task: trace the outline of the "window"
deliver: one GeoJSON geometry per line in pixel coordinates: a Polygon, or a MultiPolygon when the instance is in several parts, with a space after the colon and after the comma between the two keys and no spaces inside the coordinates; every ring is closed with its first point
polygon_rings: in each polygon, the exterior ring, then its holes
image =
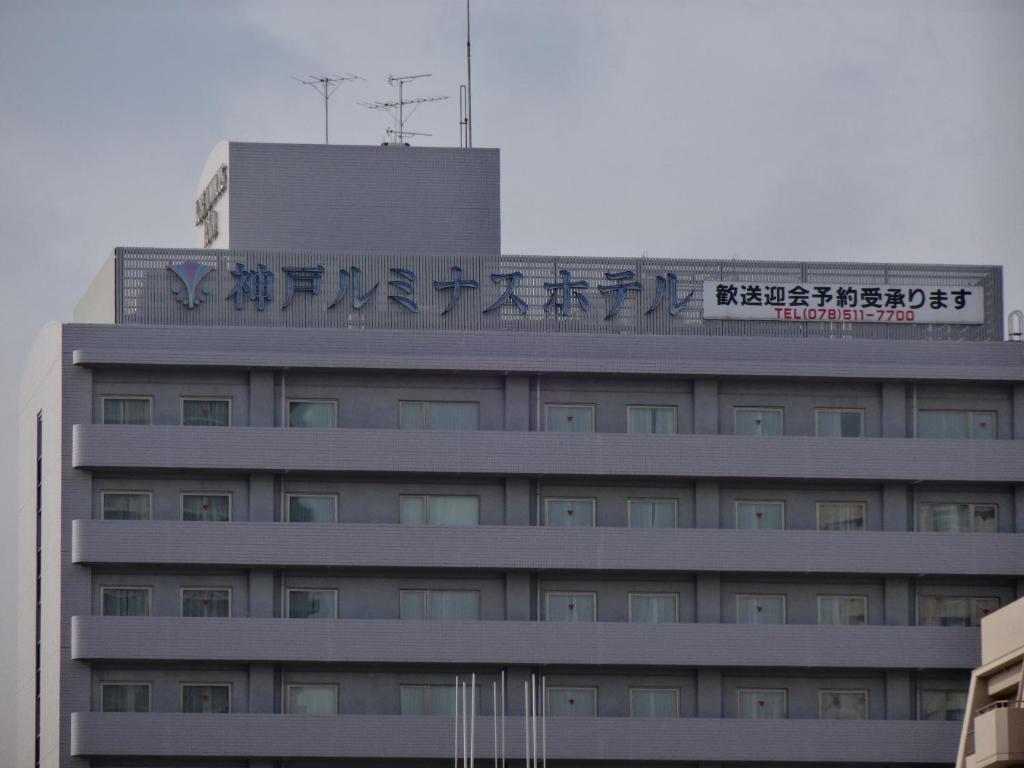
{"type": "Polygon", "coordinates": [[[966,708],[966,690],[929,690],[925,689],[920,692],[920,703],[919,720],[933,720],[959,722],[963,720],[966,708]]]}
{"type": "Polygon", "coordinates": [[[181,497],[181,508],[182,520],[187,521],[216,522],[229,522],[231,517],[231,494],[213,494],[183,493],[181,497]]]}
{"type": "Polygon", "coordinates": [[[636,623],[678,623],[678,594],[631,593],[629,597],[629,621],[636,623]]]}
{"type": "Polygon", "coordinates": [[[861,531],[865,530],[866,505],[862,502],[817,502],[817,524],[818,530],[829,531],[861,531]]]}
{"type": "Polygon", "coordinates": [[[783,719],[787,717],[787,691],[783,689],[738,689],[737,694],[737,717],[747,719],[783,719]]]}
{"type": "Polygon", "coordinates": [[[474,431],[479,429],[479,403],[474,402],[399,401],[399,429],[418,430],[474,431]]]}
{"type": "Polygon", "coordinates": [[[186,617],[212,617],[223,618],[230,617],[231,590],[227,588],[182,588],[181,593],[181,616],[186,617]]]}
{"type": "Polygon", "coordinates": [[[337,590],[329,589],[286,589],[286,617],[304,619],[335,619],[337,615],[337,590]]]}
{"type": "Polygon", "coordinates": [[[945,503],[931,502],[921,502],[918,506],[918,532],[998,533],[998,507],[992,504],[945,503]]]}
{"type": "Polygon", "coordinates": [[[734,431],[735,435],[760,436],[781,436],[783,432],[783,408],[759,408],[737,407],[734,410],[734,431]]]}
{"type": "Polygon", "coordinates": [[[150,616],[151,589],[147,587],[103,587],[101,590],[102,616],[150,616]]]}
{"type": "Polygon", "coordinates": [[[595,409],[594,405],[546,405],[546,430],[553,432],[568,432],[581,433],[594,431],[595,409]]]}
{"type": "Polygon", "coordinates": [[[102,492],[101,497],[103,520],[151,520],[152,495],[148,492],[102,492]]]}
{"type": "Polygon", "coordinates": [[[675,688],[630,688],[629,716],[637,718],[662,718],[679,716],[679,690],[675,688]]]}
{"type": "Polygon", "coordinates": [[[627,406],[627,429],[629,433],[642,434],[674,434],[676,430],[676,408],[672,406],[627,406]]]}
{"type": "Polygon", "coordinates": [[[736,622],[742,624],[785,624],[785,595],[737,595],[736,622]]]}
{"type": "Polygon", "coordinates": [[[181,423],[185,426],[219,426],[223,427],[230,426],[231,406],[231,399],[203,399],[183,398],[181,408],[181,423]]]}
{"type": "Polygon", "coordinates": [[[553,716],[597,717],[597,688],[576,688],[548,687],[546,691],[546,715],[553,716]]]}
{"type": "Polygon", "coordinates": [[[143,398],[113,397],[103,397],[102,402],[102,424],[129,425],[149,425],[152,421],[152,399],[147,397],[143,398]]]}
{"type": "Polygon", "coordinates": [[[996,435],[996,413],[989,411],[958,411],[936,410],[919,410],[917,414],[917,437],[928,438],[993,439],[996,435]]]}
{"type": "Polygon", "coordinates": [[[818,595],[818,623],[822,625],[866,625],[867,601],[866,596],[848,596],[818,595]]]}
{"type": "Polygon", "coordinates": [[[291,684],[286,686],[286,713],[302,715],[338,715],[338,686],[333,684],[307,684],[295,685],[291,684]]]}
{"type": "Polygon", "coordinates": [[[400,703],[402,715],[434,715],[453,716],[455,712],[455,704],[456,690],[453,685],[400,685],[400,703]]]}
{"type": "Polygon", "coordinates": [[[287,499],[287,522],[310,523],[337,523],[337,496],[329,494],[288,494],[287,499]]]}
{"type": "Polygon", "coordinates": [[[868,692],[864,690],[820,690],[819,695],[819,719],[844,719],[863,720],[868,719],[868,692]]]}
{"type": "Polygon", "coordinates": [[[919,626],[980,626],[981,618],[1000,608],[999,597],[924,596],[919,597],[919,626]]]}
{"type": "Polygon", "coordinates": [[[673,499],[666,500],[660,499],[629,499],[628,504],[628,523],[630,527],[647,528],[673,528],[677,526],[678,515],[677,510],[677,501],[673,499]]]}
{"type": "Polygon", "coordinates": [[[596,605],[597,597],[596,593],[583,593],[549,592],[545,594],[546,602],[546,620],[551,621],[574,622],[591,622],[596,621],[596,605]]]}
{"type": "Polygon", "coordinates": [[[596,503],[595,499],[545,499],[546,511],[546,525],[557,527],[591,527],[595,525],[595,511],[596,503]]]}
{"type": "Polygon", "coordinates": [[[101,708],[103,712],[150,712],[151,688],[150,683],[101,683],[101,708]]]}
{"type": "Polygon", "coordinates": [[[407,620],[470,621],[479,620],[481,611],[480,602],[480,592],[468,590],[400,590],[400,618],[407,620]]]}
{"type": "Polygon", "coordinates": [[[815,413],[816,423],[816,435],[826,437],[862,437],[864,433],[864,411],[859,409],[816,409],[815,413]]]}
{"type": "Polygon", "coordinates": [[[400,520],[403,525],[431,525],[452,526],[479,525],[479,496],[429,495],[401,495],[400,500],[400,520]]]}
{"type": "Polygon", "coordinates": [[[756,529],[763,530],[784,528],[784,503],[775,501],[737,501],[735,505],[736,513],[736,527],[740,529],[756,529]]]}
{"type": "Polygon", "coordinates": [[[333,428],[337,426],[337,403],[333,401],[301,400],[289,400],[287,404],[288,410],[288,426],[295,428],[333,428]]]}
{"type": "Polygon", "coordinates": [[[229,713],[231,709],[231,688],[229,684],[201,684],[187,683],[181,685],[181,711],[185,713],[229,713]]]}

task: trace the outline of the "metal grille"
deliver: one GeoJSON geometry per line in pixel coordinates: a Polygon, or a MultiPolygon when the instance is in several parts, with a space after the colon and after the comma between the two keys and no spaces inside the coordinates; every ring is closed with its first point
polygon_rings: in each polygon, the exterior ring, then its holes
{"type": "Polygon", "coordinates": [[[242,250],[122,248],[116,251],[117,323],[195,326],[262,326],[271,327],[571,333],[656,334],[724,336],[817,337],[978,341],[1003,339],[1000,266],[796,262],[729,260],[613,259],[571,256],[503,255],[454,256],[435,254],[284,252],[242,250]],[[805,282],[894,285],[936,284],[985,288],[985,323],[980,325],[703,320],[701,283],[705,281],[732,280],[786,283],[805,282]],[[231,294],[236,263],[253,270],[261,263],[274,273],[274,298],[262,312],[248,299],[239,310],[231,294]],[[550,295],[544,284],[555,282],[562,268],[589,285],[583,293],[591,305],[586,313],[575,302],[569,317],[542,310],[550,295]],[[186,308],[171,291],[182,283],[167,266],[191,260],[215,269],[201,284],[210,290],[198,307],[186,308]],[[282,309],[286,280],[281,268],[318,266],[326,268],[319,296],[297,291],[290,306],[282,309]],[[606,272],[633,271],[641,284],[641,292],[630,292],[616,316],[606,318],[613,297],[598,292],[597,286],[614,284],[606,272]],[[671,272],[678,276],[680,298],[694,290],[688,304],[673,317],[664,304],[651,311],[657,278],[671,272]],[[328,309],[339,291],[340,270],[361,269],[363,293],[376,284],[375,296],[358,310],[352,308],[353,285],[339,305],[328,309]],[[516,293],[530,305],[523,316],[510,302],[492,312],[483,311],[498,299],[506,284],[492,282],[491,274],[523,273],[516,293]],[[448,314],[442,314],[451,292],[434,290],[434,281],[450,281],[452,265],[462,266],[465,278],[479,281],[479,289],[463,289],[459,302],[448,314]],[[412,313],[388,297],[405,295],[388,285],[396,267],[416,273],[413,298],[420,311],[412,313]]]}

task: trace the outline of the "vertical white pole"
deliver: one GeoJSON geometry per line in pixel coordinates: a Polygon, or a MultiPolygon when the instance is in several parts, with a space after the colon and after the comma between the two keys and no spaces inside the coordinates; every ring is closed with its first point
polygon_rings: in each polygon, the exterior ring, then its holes
{"type": "Polygon", "coordinates": [[[530,703],[529,688],[529,683],[524,680],[524,701],[525,707],[523,720],[524,724],[525,750],[525,767],[529,768],[530,764],[530,749],[529,726],[530,703]]]}
{"type": "Polygon", "coordinates": [[[467,711],[466,688],[466,684],[463,680],[461,694],[462,692],[463,718],[463,767],[468,768],[467,730],[467,711]]]}
{"type": "Polygon", "coordinates": [[[531,719],[532,727],[533,761],[533,768],[537,768],[537,741],[536,718],[537,705],[536,694],[536,675],[531,673],[531,686],[533,710],[531,719]]]}
{"type": "Polygon", "coordinates": [[[541,720],[542,734],[541,738],[542,760],[542,767],[546,768],[546,675],[543,675],[541,679],[541,720]]]}
{"type": "Polygon", "coordinates": [[[505,768],[505,721],[506,699],[505,674],[504,668],[501,674],[501,748],[502,768],[505,768]]]}
{"type": "Polygon", "coordinates": [[[494,739],[494,760],[495,768],[498,768],[498,716],[497,693],[497,682],[496,679],[493,683],[492,694],[492,708],[494,739]]]}
{"type": "Polygon", "coordinates": [[[454,753],[454,768],[459,768],[458,762],[459,752],[459,725],[458,721],[459,715],[459,679],[457,674],[455,680],[454,701],[455,705],[454,714],[454,732],[455,736],[454,753]]]}
{"type": "Polygon", "coordinates": [[[475,678],[475,673],[472,673],[471,678],[470,701],[471,712],[470,723],[470,753],[470,768],[475,768],[474,757],[475,759],[475,719],[476,715],[475,678]]]}

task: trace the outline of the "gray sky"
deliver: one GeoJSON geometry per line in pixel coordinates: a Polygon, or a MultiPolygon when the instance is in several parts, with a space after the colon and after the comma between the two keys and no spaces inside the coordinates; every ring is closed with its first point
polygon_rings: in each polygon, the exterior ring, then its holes
{"type": "MultiPolygon", "coordinates": [[[[1024,3],[977,0],[782,2],[611,0],[541,2],[474,0],[474,144],[501,147],[504,252],[682,257],[993,263],[1005,266],[1007,308],[1024,307],[1024,44],[1024,3]]],[[[0,351],[9,364],[0,375],[0,429],[9,436],[0,449],[0,473],[13,503],[13,434],[20,367],[34,332],[48,319],[69,320],[74,303],[113,246],[193,246],[192,206],[203,161],[218,139],[294,142],[322,141],[322,108],[315,95],[288,77],[351,70],[367,80],[342,86],[332,101],[333,142],[377,144],[389,122],[355,102],[391,97],[385,76],[433,72],[406,92],[410,95],[449,95],[450,101],[422,106],[408,127],[435,134],[415,143],[457,145],[458,87],[464,72],[464,4],[459,0],[316,2],[0,1],[0,219],[7,297],[0,307],[0,351]]],[[[13,583],[14,514],[12,502],[0,527],[0,574],[13,583]]],[[[0,591],[0,662],[11,659],[13,591],[0,591]]],[[[10,696],[0,695],[0,728],[10,728],[10,696]]],[[[12,733],[0,729],[0,763],[12,733]]],[[[10,670],[0,666],[0,688],[11,685],[10,670]]]]}

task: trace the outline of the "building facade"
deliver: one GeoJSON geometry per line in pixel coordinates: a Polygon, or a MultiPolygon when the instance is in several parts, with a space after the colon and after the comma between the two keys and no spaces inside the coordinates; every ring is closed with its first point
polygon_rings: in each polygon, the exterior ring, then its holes
{"type": "MultiPolygon", "coordinates": [[[[994,267],[519,257],[482,246],[463,251],[440,229],[407,252],[351,246],[316,251],[297,229],[295,250],[234,245],[245,229],[241,198],[231,198],[231,250],[120,249],[89,291],[76,323],[46,327],[33,348],[22,386],[18,766],[264,768],[447,766],[456,748],[454,679],[477,676],[475,758],[523,764],[525,684],[538,681],[542,757],[557,766],[939,766],[954,761],[981,617],[1024,594],[1024,347],[1002,341],[1001,271],[994,267]]],[[[218,181],[206,207],[223,204],[218,181]]],[[[481,184],[496,193],[496,167],[481,184]]]]}

